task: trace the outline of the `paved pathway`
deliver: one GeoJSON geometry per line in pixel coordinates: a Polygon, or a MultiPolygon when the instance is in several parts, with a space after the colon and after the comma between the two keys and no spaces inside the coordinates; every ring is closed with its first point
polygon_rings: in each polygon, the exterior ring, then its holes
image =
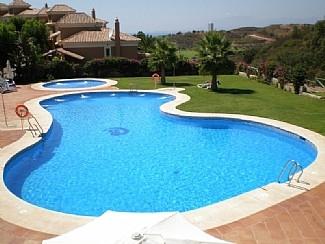
{"type": "MultiPolygon", "coordinates": [[[[206,231],[219,238],[238,243],[246,244],[251,243],[261,244],[276,243],[316,243],[325,244],[325,183],[324,183],[310,191],[297,196],[253,215],[227,225],[216,227],[206,231]]],[[[53,237],[51,235],[26,229],[7,222],[0,218],[0,244],[32,244],[41,243],[41,241],[53,237]]],[[[17,92],[5,94],[5,99],[9,123],[17,119],[14,110],[16,105],[32,98],[52,93],[54,92],[34,91],[28,86],[20,86],[17,92]]],[[[10,131],[4,130],[4,121],[2,108],[0,108],[0,148],[5,146],[20,138],[23,134],[19,128],[10,131]]]]}

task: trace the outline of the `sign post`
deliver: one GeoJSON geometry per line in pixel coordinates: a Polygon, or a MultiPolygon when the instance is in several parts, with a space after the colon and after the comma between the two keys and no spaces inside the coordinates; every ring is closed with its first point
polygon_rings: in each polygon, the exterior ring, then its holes
{"type": "Polygon", "coordinates": [[[155,83],[155,89],[157,89],[157,82],[160,82],[160,75],[156,73],[155,72],[152,76],[152,79],[155,83]]]}

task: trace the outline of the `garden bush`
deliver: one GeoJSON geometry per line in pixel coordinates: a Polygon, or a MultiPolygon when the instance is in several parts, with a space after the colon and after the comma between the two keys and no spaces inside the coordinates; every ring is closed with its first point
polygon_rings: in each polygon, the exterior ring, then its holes
{"type": "Polygon", "coordinates": [[[65,60],[53,59],[49,64],[48,68],[48,72],[47,75],[50,76],[54,77],[56,79],[64,79],[71,78],[75,77],[74,69],[73,68],[73,64],[70,63],[65,60]]]}

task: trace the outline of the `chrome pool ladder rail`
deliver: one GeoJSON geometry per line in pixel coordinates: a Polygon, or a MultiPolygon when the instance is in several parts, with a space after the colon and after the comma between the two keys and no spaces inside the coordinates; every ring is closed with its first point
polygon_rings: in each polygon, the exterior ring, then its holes
{"type": "Polygon", "coordinates": [[[42,137],[44,132],[43,129],[37,119],[31,114],[29,114],[27,121],[28,121],[29,129],[29,130],[33,136],[34,137],[42,137]]]}
{"type": "Polygon", "coordinates": [[[288,160],[287,162],[282,169],[282,170],[278,177],[278,183],[280,183],[280,180],[283,175],[287,170],[290,166],[290,170],[288,172],[288,185],[290,186],[294,176],[296,173],[300,172],[300,173],[297,179],[296,178],[297,183],[300,183],[300,179],[303,173],[303,168],[297,161],[293,160],[288,160]]]}
{"type": "Polygon", "coordinates": [[[136,84],[132,83],[129,83],[129,92],[137,92],[137,88],[136,84]]]}

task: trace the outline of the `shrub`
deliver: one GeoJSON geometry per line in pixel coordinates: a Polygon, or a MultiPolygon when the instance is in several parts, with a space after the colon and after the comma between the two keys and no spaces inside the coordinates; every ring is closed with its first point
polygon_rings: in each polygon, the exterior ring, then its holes
{"type": "Polygon", "coordinates": [[[236,67],[235,63],[231,60],[224,60],[224,61],[218,71],[218,74],[221,75],[231,75],[235,73],[236,67]]]}
{"type": "Polygon", "coordinates": [[[276,67],[277,67],[275,63],[269,63],[266,67],[266,81],[270,84],[272,81],[273,75],[274,77],[274,71],[275,73],[276,67]]]}
{"type": "Polygon", "coordinates": [[[178,60],[180,61],[176,62],[175,69],[175,75],[197,75],[199,72],[198,65],[192,62],[183,60],[178,60]]]}
{"type": "Polygon", "coordinates": [[[140,75],[138,76],[142,76],[146,77],[151,75],[151,74],[148,64],[148,59],[144,58],[146,59],[142,59],[139,64],[139,73],[140,75]]]}
{"type": "Polygon", "coordinates": [[[85,63],[84,67],[84,71],[85,71],[87,77],[95,77],[99,78],[103,77],[101,73],[101,72],[103,69],[104,64],[104,60],[100,59],[96,59],[89,61],[85,63]]]}
{"type": "Polygon", "coordinates": [[[140,62],[136,60],[131,60],[124,58],[108,58],[104,59],[96,59],[86,62],[84,69],[87,76],[103,78],[108,77],[134,76],[139,76],[140,74],[140,62]]]}
{"type": "Polygon", "coordinates": [[[73,78],[75,74],[74,73],[73,65],[65,60],[60,60],[56,58],[51,61],[49,66],[49,70],[48,74],[52,76],[56,79],[60,79],[73,78]]]}
{"type": "Polygon", "coordinates": [[[299,94],[300,90],[300,87],[304,85],[304,82],[306,77],[306,73],[304,67],[300,65],[296,65],[296,66],[292,68],[291,73],[292,80],[294,88],[295,94],[299,94]]]}

